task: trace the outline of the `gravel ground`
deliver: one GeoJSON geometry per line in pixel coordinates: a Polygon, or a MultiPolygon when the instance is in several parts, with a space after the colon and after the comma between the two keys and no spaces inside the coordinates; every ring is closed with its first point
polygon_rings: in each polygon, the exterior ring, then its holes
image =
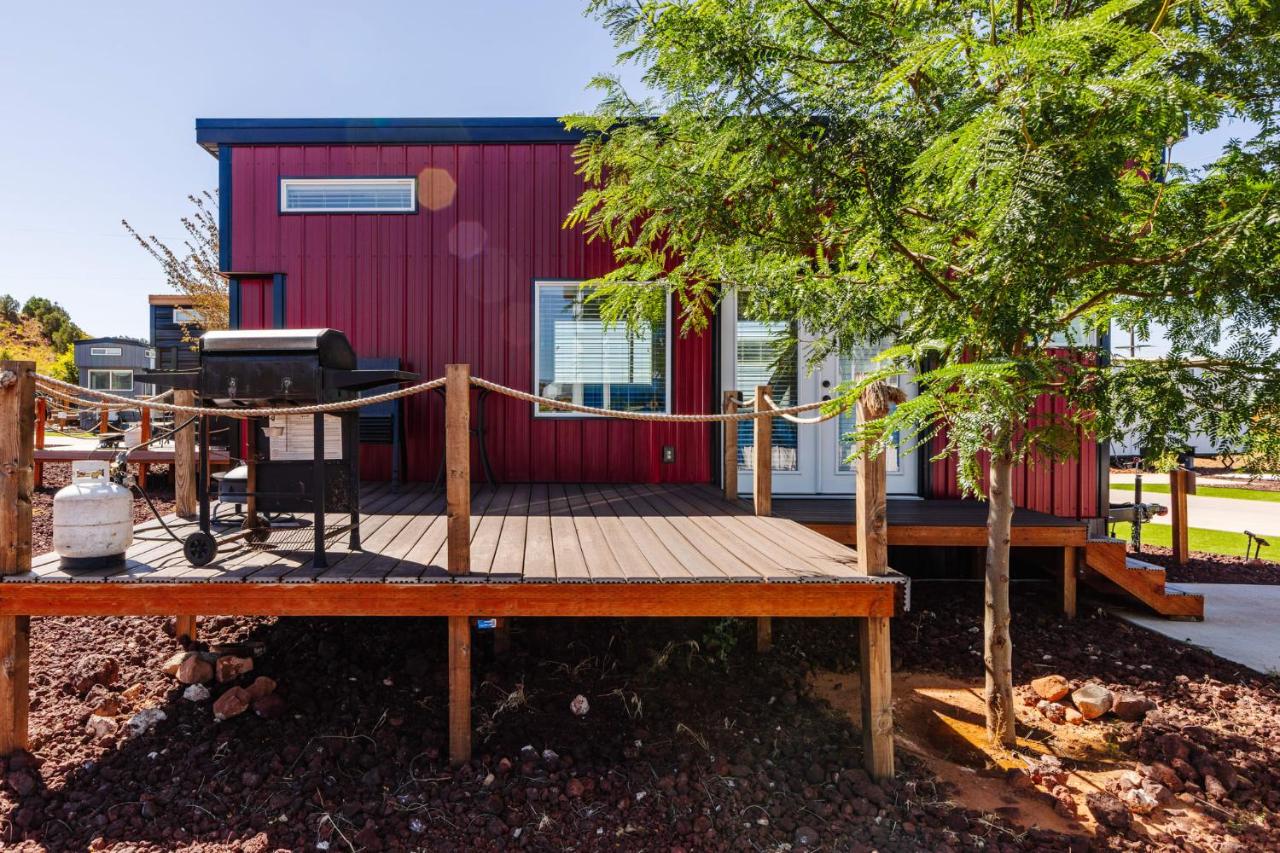
{"type": "Polygon", "coordinates": [[[1134,556],[1142,560],[1165,567],[1167,580],[1174,583],[1280,584],[1280,563],[1267,560],[1252,560],[1239,556],[1230,556],[1191,551],[1186,566],[1178,566],[1173,561],[1171,548],[1144,545],[1142,553],[1134,556]]]}

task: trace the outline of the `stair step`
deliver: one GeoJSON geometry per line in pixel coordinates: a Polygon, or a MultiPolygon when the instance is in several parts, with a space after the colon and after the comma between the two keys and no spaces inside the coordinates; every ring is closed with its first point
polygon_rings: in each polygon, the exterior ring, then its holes
{"type": "Polygon", "coordinates": [[[1086,551],[1086,566],[1163,616],[1186,618],[1203,618],[1203,596],[1168,587],[1164,568],[1128,555],[1126,543],[1120,539],[1098,537],[1088,540],[1086,551]]]}

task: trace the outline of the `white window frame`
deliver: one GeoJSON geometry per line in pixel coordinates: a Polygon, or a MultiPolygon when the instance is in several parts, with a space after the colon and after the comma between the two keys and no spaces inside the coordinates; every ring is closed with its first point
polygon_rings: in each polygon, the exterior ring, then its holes
{"type": "Polygon", "coordinates": [[[86,379],[87,384],[86,387],[92,390],[101,390],[109,392],[133,391],[135,386],[134,378],[135,372],[131,369],[101,368],[92,368],[87,370],[86,379]],[[112,374],[128,374],[129,378],[129,383],[127,388],[122,387],[118,388],[112,385],[112,374]],[[107,385],[106,389],[95,389],[93,383],[93,376],[96,374],[108,374],[107,385]]]}
{"type": "Polygon", "coordinates": [[[122,356],[122,347],[116,346],[90,346],[90,356],[109,357],[118,357],[122,356]]]}
{"type": "Polygon", "coordinates": [[[382,177],[356,178],[325,177],[321,178],[279,178],[279,212],[291,214],[342,214],[365,213],[392,214],[417,213],[417,177],[382,177]],[[409,206],[394,208],[359,208],[351,207],[329,208],[290,208],[287,203],[287,191],[290,186],[336,186],[357,184],[371,184],[408,185],[411,191],[409,206]]]}
{"type": "Polygon", "coordinates": [[[200,321],[198,314],[194,309],[182,307],[174,307],[172,314],[172,322],[177,325],[198,325],[200,321]]]}
{"type": "MultiPolygon", "coordinates": [[[[532,393],[539,394],[538,380],[539,358],[541,346],[541,326],[539,288],[543,286],[555,286],[562,287],[574,285],[581,286],[584,281],[575,279],[535,279],[533,291],[533,327],[532,376],[531,381],[532,393]]],[[[672,304],[671,294],[667,293],[665,297],[664,348],[664,390],[663,409],[648,414],[669,414],[672,409],[672,365],[673,359],[672,304]]],[[[554,409],[550,411],[542,411],[539,403],[532,403],[534,417],[538,419],[578,419],[609,418],[613,416],[554,409]]]]}

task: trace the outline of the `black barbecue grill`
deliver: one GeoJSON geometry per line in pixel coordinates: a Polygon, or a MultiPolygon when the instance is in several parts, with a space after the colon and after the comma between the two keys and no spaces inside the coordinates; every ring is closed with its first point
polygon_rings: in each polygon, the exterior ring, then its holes
{"type": "MultiPolygon", "coordinates": [[[[201,469],[197,478],[200,529],[186,538],[183,551],[192,565],[205,565],[215,558],[219,543],[243,539],[252,546],[291,549],[301,544],[297,528],[272,527],[261,516],[285,513],[311,515],[314,566],[326,567],[326,541],[348,532],[351,549],[360,550],[359,511],[359,444],[358,409],[333,412],[248,418],[245,488],[242,495],[247,508],[242,531],[215,539],[211,531],[209,483],[204,461],[208,459],[208,429],[199,430],[201,469]],[[349,523],[326,527],[325,513],[350,513],[349,523]]],[[[290,408],[358,399],[359,391],[418,378],[416,373],[386,369],[358,369],[356,355],[344,333],[332,329],[211,331],[201,337],[198,370],[149,372],[137,380],[159,386],[195,390],[198,405],[233,410],[239,408],[290,408]]]]}

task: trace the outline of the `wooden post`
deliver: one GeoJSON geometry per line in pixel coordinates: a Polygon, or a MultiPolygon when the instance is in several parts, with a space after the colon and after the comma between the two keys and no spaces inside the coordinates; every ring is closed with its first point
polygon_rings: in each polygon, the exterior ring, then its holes
{"type": "Polygon", "coordinates": [[[197,617],[193,615],[175,617],[175,637],[182,643],[185,639],[185,644],[189,644],[197,639],[198,635],[198,628],[197,617]]]}
{"type": "Polygon", "coordinates": [[[1178,565],[1186,565],[1189,556],[1188,513],[1187,497],[1189,492],[1189,478],[1190,472],[1180,467],[1171,472],[1170,477],[1172,539],[1173,560],[1178,565]]]}
{"type": "MultiPolygon", "coordinates": [[[[892,777],[895,769],[893,734],[892,685],[889,617],[861,617],[857,621],[860,662],[861,711],[865,766],[871,777],[880,780],[892,777]]],[[[857,466],[855,487],[856,547],[860,566],[867,576],[884,576],[888,569],[887,499],[886,492],[886,461],[884,453],[874,455],[863,441],[857,466]]],[[[856,416],[859,429],[888,414],[890,404],[900,398],[899,392],[885,383],[876,383],[866,389],[856,405],[856,416]]]]}
{"type": "Polygon", "coordinates": [[[765,653],[771,650],[772,646],[772,617],[758,617],[756,621],[757,625],[756,640],[757,653],[765,653]]]}
{"type": "Polygon", "coordinates": [[[104,434],[109,432],[109,410],[108,405],[104,403],[100,408],[99,419],[99,433],[104,434]]]}
{"type": "MultiPolygon", "coordinates": [[[[34,484],[34,444],[35,426],[34,361],[0,361],[0,574],[11,575],[29,571],[31,567],[32,495],[34,484]]],[[[2,616],[0,620],[0,755],[6,755],[28,746],[29,635],[30,621],[28,616],[2,616]]]]}
{"type": "MultiPolygon", "coordinates": [[[[41,397],[36,400],[35,449],[44,449],[46,425],[48,417],[48,401],[45,397],[41,397]]],[[[34,465],[34,486],[38,488],[43,485],[43,463],[36,461],[34,465]]]]}
{"type": "Polygon", "coordinates": [[[471,757],[471,616],[450,616],[448,620],[449,721],[449,754],[451,763],[456,765],[468,762],[471,757]]]}
{"type": "Polygon", "coordinates": [[[470,472],[470,381],[469,364],[447,364],[446,369],[446,397],[445,430],[447,524],[447,571],[452,575],[468,574],[470,567],[470,507],[471,495],[470,472]]]}
{"type": "MultiPolygon", "coordinates": [[[[772,434],[772,416],[754,418],[753,467],[753,499],[755,514],[759,516],[771,516],[772,434]]],[[[755,406],[757,412],[770,410],[766,398],[771,395],[771,388],[768,384],[756,387],[755,406]]]]}
{"type": "MultiPolygon", "coordinates": [[[[723,491],[725,499],[731,502],[736,500],[738,495],[738,421],[724,421],[723,426],[723,491]]],[[[738,411],[738,392],[734,390],[725,390],[723,397],[723,413],[732,415],[738,411]]]]}
{"type": "Polygon", "coordinates": [[[510,651],[511,641],[511,621],[510,617],[499,617],[495,619],[494,634],[494,651],[496,655],[505,655],[510,651]]]}
{"type": "MultiPolygon", "coordinates": [[[[151,411],[150,407],[144,405],[141,407],[140,422],[140,443],[144,445],[151,440],[152,436],[151,411]]],[[[138,480],[139,487],[145,489],[149,464],[144,462],[138,464],[139,471],[138,480]]]]}
{"type": "MultiPolygon", "coordinates": [[[[175,513],[182,518],[193,518],[197,513],[196,498],[195,423],[194,422],[174,433],[174,467],[175,513]]],[[[190,390],[175,390],[173,397],[174,405],[187,406],[195,406],[195,393],[190,390]]],[[[175,427],[185,422],[190,416],[175,412],[175,427]]]]}
{"type": "Polygon", "coordinates": [[[1077,611],[1077,562],[1080,556],[1080,549],[1074,546],[1068,546],[1063,548],[1063,611],[1065,616],[1070,619],[1075,618],[1077,611]]]}

